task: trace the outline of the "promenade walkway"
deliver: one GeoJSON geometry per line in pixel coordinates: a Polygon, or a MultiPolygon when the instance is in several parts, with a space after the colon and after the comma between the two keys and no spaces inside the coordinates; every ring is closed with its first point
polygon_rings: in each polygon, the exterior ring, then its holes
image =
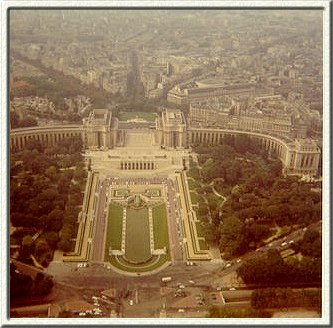
{"type": "Polygon", "coordinates": [[[76,243],[74,252],[63,256],[63,261],[88,261],[91,249],[91,245],[95,214],[96,207],[98,194],[97,192],[99,184],[99,178],[97,173],[88,172],[87,184],[84,197],[82,211],[80,214],[80,218],[78,231],[76,243]]]}
{"type": "Polygon", "coordinates": [[[183,241],[185,247],[186,253],[188,260],[210,260],[211,258],[209,254],[209,251],[200,249],[199,240],[196,227],[196,215],[192,208],[192,205],[189,190],[187,184],[186,172],[176,173],[176,181],[179,192],[179,197],[181,216],[183,224],[183,234],[185,237],[183,241]]]}

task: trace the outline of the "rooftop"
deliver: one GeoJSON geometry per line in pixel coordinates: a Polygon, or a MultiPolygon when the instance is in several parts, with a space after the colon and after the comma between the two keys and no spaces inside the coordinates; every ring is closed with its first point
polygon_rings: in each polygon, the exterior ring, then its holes
{"type": "Polygon", "coordinates": [[[166,109],[165,114],[166,123],[169,124],[185,124],[183,115],[181,111],[177,109],[166,109]]]}

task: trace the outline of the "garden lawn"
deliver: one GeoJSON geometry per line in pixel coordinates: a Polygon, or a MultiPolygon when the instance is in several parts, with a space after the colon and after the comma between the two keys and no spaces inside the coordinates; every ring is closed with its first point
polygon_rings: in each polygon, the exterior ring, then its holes
{"type": "Polygon", "coordinates": [[[187,180],[188,182],[188,186],[191,191],[195,190],[195,189],[200,187],[200,185],[197,181],[192,178],[188,178],[187,180]]]}
{"type": "Polygon", "coordinates": [[[192,204],[198,204],[199,200],[199,197],[197,193],[195,192],[190,192],[190,195],[192,204]]]}
{"type": "Polygon", "coordinates": [[[117,204],[111,203],[109,209],[108,217],[107,234],[105,252],[106,259],[109,255],[109,248],[111,245],[111,249],[116,250],[120,250],[121,248],[122,229],[122,225],[123,207],[117,204]]]}
{"type": "Polygon", "coordinates": [[[125,255],[126,259],[132,262],[140,263],[147,261],[151,257],[150,244],[149,222],[148,217],[148,208],[144,208],[140,209],[133,209],[129,208],[127,209],[126,226],[126,232],[125,255]]]}
{"type": "Polygon", "coordinates": [[[209,248],[209,247],[204,239],[199,239],[199,242],[200,250],[208,250],[209,248]]]}
{"type": "Polygon", "coordinates": [[[168,228],[167,219],[167,214],[165,204],[161,204],[156,206],[152,209],[153,220],[154,242],[154,248],[157,249],[161,249],[165,247],[169,248],[168,228]]]}

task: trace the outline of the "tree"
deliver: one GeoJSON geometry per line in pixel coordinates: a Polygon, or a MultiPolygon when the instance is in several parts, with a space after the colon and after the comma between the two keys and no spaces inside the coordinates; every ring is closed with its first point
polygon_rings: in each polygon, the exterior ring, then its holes
{"type": "Polygon", "coordinates": [[[63,210],[55,209],[48,214],[46,227],[46,231],[54,231],[59,232],[62,227],[62,225],[64,214],[63,210]]]}
{"type": "Polygon", "coordinates": [[[58,180],[57,187],[57,191],[58,189],[59,194],[64,193],[64,194],[68,194],[70,186],[70,181],[66,176],[62,175],[58,180]]]}
{"type": "Polygon", "coordinates": [[[49,294],[52,289],[53,285],[53,280],[49,276],[45,276],[45,275],[41,273],[37,273],[37,274],[33,283],[32,288],[32,294],[38,296],[45,296],[49,294]]]}
{"type": "Polygon", "coordinates": [[[44,148],[41,142],[35,139],[28,139],[28,141],[26,143],[25,148],[31,151],[36,150],[40,153],[43,152],[44,148]]]}
{"type": "Polygon", "coordinates": [[[73,179],[75,179],[77,181],[81,181],[86,177],[87,173],[84,169],[80,168],[76,168],[73,175],[73,179]]]}
{"type": "Polygon", "coordinates": [[[35,254],[38,256],[40,256],[49,252],[50,250],[49,246],[45,239],[43,239],[39,238],[36,242],[35,249],[35,254]]]}
{"type": "Polygon", "coordinates": [[[210,309],[209,307],[209,312],[208,317],[211,318],[267,318],[271,316],[269,313],[261,310],[251,308],[251,307],[236,308],[226,307],[211,307],[210,309]]]}
{"type": "Polygon", "coordinates": [[[24,213],[20,212],[11,212],[10,219],[11,222],[14,227],[17,227],[26,226],[30,224],[30,221],[27,225],[26,216],[24,213]]]}
{"type": "Polygon", "coordinates": [[[19,273],[14,272],[10,274],[10,296],[11,300],[17,298],[26,296],[30,294],[33,282],[32,278],[30,276],[19,273]]]}
{"type": "Polygon", "coordinates": [[[29,247],[29,248],[31,247],[33,243],[32,237],[31,235],[27,235],[23,237],[22,242],[22,246],[25,247],[29,247]]]}
{"type": "Polygon", "coordinates": [[[45,175],[52,181],[56,181],[58,176],[57,175],[58,171],[56,167],[53,165],[49,166],[45,171],[45,175]]]}
{"type": "Polygon", "coordinates": [[[28,127],[37,126],[37,124],[38,124],[36,119],[30,116],[26,116],[28,117],[22,119],[19,124],[21,128],[22,127],[28,127]]]}
{"type": "Polygon", "coordinates": [[[220,241],[220,247],[227,257],[228,257],[240,254],[246,250],[247,246],[245,243],[245,228],[244,223],[234,216],[229,216],[222,219],[220,231],[221,236],[220,241]]]}
{"type": "Polygon", "coordinates": [[[248,284],[265,285],[274,286],[286,281],[286,267],[281,256],[277,250],[270,250],[265,254],[259,254],[245,262],[238,268],[237,273],[247,285],[248,284]]]}
{"type": "Polygon", "coordinates": [[[320,234],[317,230],[313,229],[308,229],[305,233],[303,238],[300,243],[300,251],[303,255],[317,258],[321,257],[322,252],[321,249],[321,238],[320,234]]]}
{"type": "Polygon", "coordinates": [[[36,201],[51,201],[57,198],[58,196],[58,192],[53,188],[49,187],[50,188],[43,190],[38,196],[38,200],[36,201]]]}
{"type": "Polygon", "coordinates": [[[67,239],[61,239],[58,244],[57,247],[64,252],[69,252],[72,248],[71,242],[67,239]]]}
{"type": "Polygon", "coordinates": [[[252,242],[256,243],[263,239],[264,238],[269,234],[269,226],[267,225],[256,223],[258,222],[254,222],[246,226],[246,235],[248,243],[252,242]]]}
{"type": "Polygon", "coordinates": [[[42,236],[46,241],[50,247],[51,249],[55,249],[57,244],[59,240],[59,236],[57,232],[53,231],[49,231],[42,235],[42,236]]]}
{"type": "Polygon", "coordinates": [[[13,129],[18,128],[19,126],[20,119],[18,114],[16,112],[12,111],[10,111],[10,128],[13,129]]]}
{"type": "Polygon", "coordinates": [[[251,304],[254,308],[259,309],[272,308],[281,307],[279,308],[290,306],[294,300],[294,294],[291,289],[287,288],[281,289],[283,288],[267,288],[265,289],[257,289],[253,291],[251,298],[251,304]]]}
{"type": "Polygon", "coordinates": [[[215,243],[219,241],[219,236],[220,238],[219,232],[214,225],[207,222],[203,222],[205,223],[202,223],[202,229],[205,240],[209,243],[215,243]]]}
{"type": "Polygon", "coordinates": [[[253,291],[251,298],[251,304],[253,308],[258,309],[276,308],[295,307],[309,307],[314,308],[320,311],[321,303],[321,290],[308,290],[304,289],[300,290],[293,290],[289,288],[266,288],[264,289],[257,289],[253,291]]]}

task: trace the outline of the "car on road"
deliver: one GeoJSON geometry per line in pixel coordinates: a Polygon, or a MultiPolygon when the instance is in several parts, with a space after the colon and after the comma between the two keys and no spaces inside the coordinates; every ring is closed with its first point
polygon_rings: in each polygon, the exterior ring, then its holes
{"type": "Polygon", "coordinates": [[[231,266],[231,263],[227,263],[225,267],[228,268],[231,266]]]}
{"type": "Polygon", "coordinates": [[[228,289],[231,291],[233,291],[237,289],[233,287],[232,287],[228,289]]]}
{"type": "Polygon", "coordinates": [[[280,245],[283,247],[287,246],[289,244],[286,242],[284,242],[280,245]]]}

